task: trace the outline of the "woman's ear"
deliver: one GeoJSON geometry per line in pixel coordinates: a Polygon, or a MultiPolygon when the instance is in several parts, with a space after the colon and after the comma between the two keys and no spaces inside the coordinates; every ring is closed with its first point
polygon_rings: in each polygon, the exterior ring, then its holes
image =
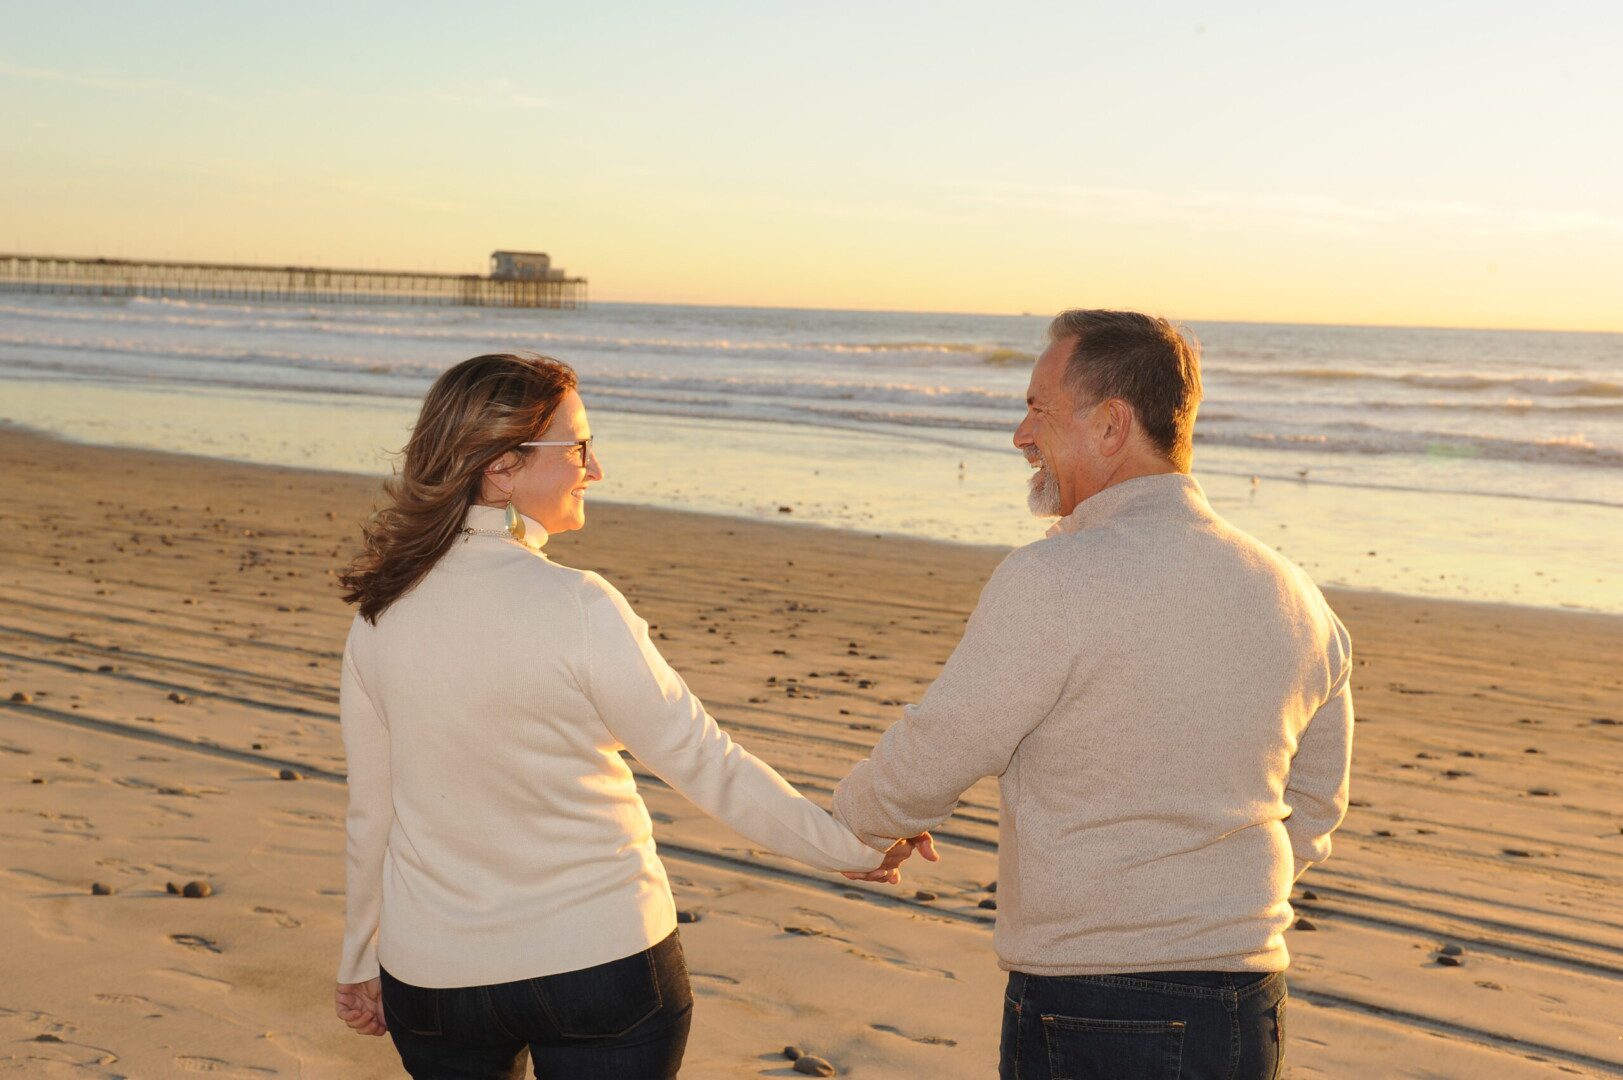
{"type": "Polygon", "coordinates": [[[484,470],[482,478],[482,491],[486,497],[498,496],[505,500],[510,498],[512,485],[510,474],[519,463],[519,455],[511,451],[502,455],[489,464],[484,470]]]}

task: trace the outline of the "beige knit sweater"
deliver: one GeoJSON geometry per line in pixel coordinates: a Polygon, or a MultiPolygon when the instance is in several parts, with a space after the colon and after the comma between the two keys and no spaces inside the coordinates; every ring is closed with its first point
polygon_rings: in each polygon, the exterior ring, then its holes
{"type": "Polygon", "coordinates": [[[1293,920],[1288,891],[1306,865],[1326,858],[1347,805],[1352,724],[1349,635],[1303,571],[1213,513],[1196,481],[1182,473],[1132,479],[1084,500],[1050,537],[1011,553],[987,583],[962,640],[934,683],[836,789],[835,815],[876,847],[941,824],[965,790],[983,776],[1000,776],[1002,802],[995,944],[1003,968],[1044,975],[1186,970],[1272,971],[1289,965],[1282,932],[1293,920]]]}
{"type": "MultiPolygon", "coordinates": [[[[528,518],[527,544],[488,534],[459,539],[426,576],[372,625],[355,619],[343,658],[340,708],[349,785],[346,929],[337,981],[358,982],[377,975],[380,963],[408,983],[429,987],[482,985],[577,970],[634,954],[664,939],[675,926],[675,906],[623,748],[693,802],[759,845],[827,870],[873,870],[882,858],[722,732],[648,639],[647,625],[603,577],[551,563],[540,550],[547,533],[528,518]]],[[[473,506],[466,525],[497,533],[503,525],[502,510],[473,506]]]]}

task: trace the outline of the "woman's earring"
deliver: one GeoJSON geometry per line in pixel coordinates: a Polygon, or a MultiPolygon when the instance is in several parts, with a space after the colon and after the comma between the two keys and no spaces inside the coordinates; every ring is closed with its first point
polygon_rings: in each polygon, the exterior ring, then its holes
{"type": "Polygon", "coordinates": [[[510,498],[505,509],[505,528],[508,534],[515,540],[523,540],[526,531],[524,520],[515,508],[510,498]]]}

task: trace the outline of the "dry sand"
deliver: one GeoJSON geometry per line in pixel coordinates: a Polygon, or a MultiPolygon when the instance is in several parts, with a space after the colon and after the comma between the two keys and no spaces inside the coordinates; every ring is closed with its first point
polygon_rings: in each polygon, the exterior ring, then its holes
{"type": "MultiPolygon", "coordinates": [[[[0,429],[0,806],[0,1071],[30,1076],[291,1076],[357,1078],[400,1075],[388,1041],[354,1036],[331,1015],[331,988],[342,922],[343,762],[336,718],[336,666],[349,617],[331,580],[374,497],[375,480],[68,444],[0,429]],[[165,889],[206,880],[214,895],[190,900],[165,889]]],[[[1526,1077],[1623,1073],[1623,928],[1619,919],[1623,813],[1623,618],[1341,593],[1331,599],[1352,629],[1358,658],[1354,805],[1329,862],[1301,882],[1288,1027],[1289,1077],[1526,1077]],[[1457,967],[1437,963],[1443,946],[1458,946],[1457,967]]],[[[682,930],[698,1002],[685,1076],[793,1076],[779,1052],[789,1042],[828,1058],[850,1077],[984,1077],[994,1073],[1002,980],[990,948],[997,808],[994,783],[980,783],[940,834],[943,863],[910,863],[902,890],[854,884],[760,853],[650,779],[643,785],[681,908],[701,916],[682,930]]],[[[662,647],[724,726],[825,806],[833,784],[930,678],[952,647],[997,551],[599,504],[588,529],[550,545],[558,562],[601,570],[655,626],[662,647]]]]}

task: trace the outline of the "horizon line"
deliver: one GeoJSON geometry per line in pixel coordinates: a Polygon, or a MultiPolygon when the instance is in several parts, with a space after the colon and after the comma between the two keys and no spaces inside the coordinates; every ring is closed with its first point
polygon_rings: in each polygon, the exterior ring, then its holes
{"type": "MultiPolygon", "coordinates": [[[[1197,323],[1229,325],[1260,325],[1364,329],[1513,332],[1610,335],[1623,335],[1623,323],[1616,329],[1595,329],[1533,325],[1491,326],[1472,324],[1365,322],[1336,322],[1306,319],[1270,319],[1192,316],[1175,318],[1154,310],[1134,308],[1118,308],[1114,310],[1139,310],[1146,314],[1159,315],[1178,325],[1197,323]]],[[[788,304],[755,304],[682,301],[633,300],[595,297],[592,305],[630,305],[768,311],[774,310],[919,315],[953,315],[981,317],[1050,319],[1060,311],[1045,315],[1033,311],[1009,312],[930,308],[827,306],[788,304]]]]}

